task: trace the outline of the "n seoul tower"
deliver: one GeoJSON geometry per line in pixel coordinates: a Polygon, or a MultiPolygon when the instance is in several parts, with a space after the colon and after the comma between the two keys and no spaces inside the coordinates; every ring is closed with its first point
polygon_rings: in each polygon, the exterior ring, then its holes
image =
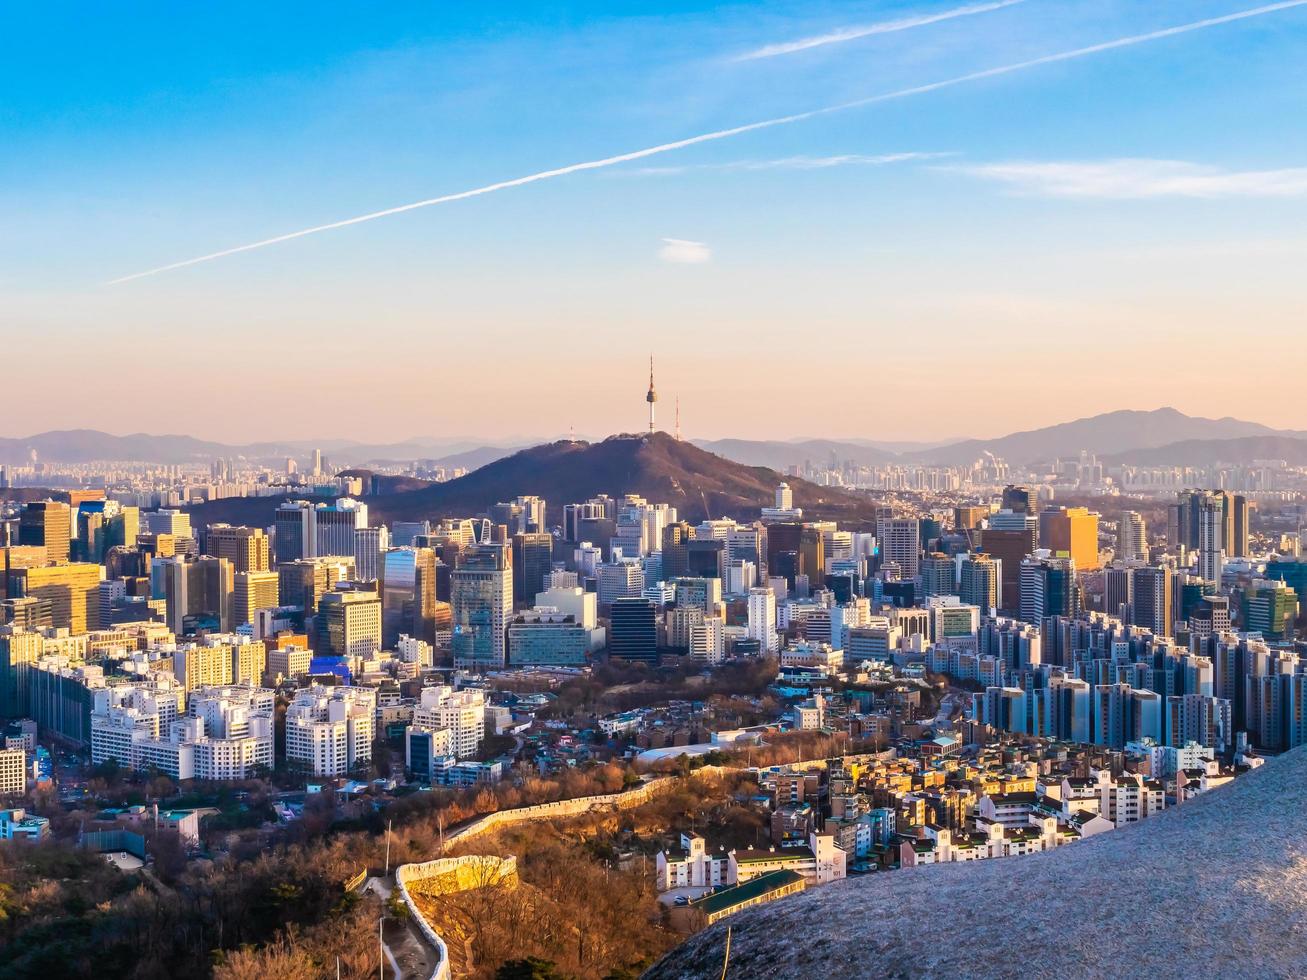
{"type": "Polygon", "coordinates": [[[649,386],[646,398],[649,410],[649,419],[648,430],[651,435],[655,430],[655,407],[658,397],[654,386],[653,367],[653,358],[651,354],[650,361],[650,375],[649,386]]]}

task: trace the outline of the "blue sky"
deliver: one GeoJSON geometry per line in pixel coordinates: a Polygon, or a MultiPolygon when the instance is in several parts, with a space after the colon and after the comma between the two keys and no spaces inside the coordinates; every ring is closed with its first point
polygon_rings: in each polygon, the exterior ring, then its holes
{"type": "Polygon", "coordinates": [[[11,379],[6,434],[77,425],[234,439],[322,434],[359,438],[475,433],[495,438],[638,428],[647,351],[656,350],[664,401],[679,393],[690,434],[788,437],[801,433],[896,438],[985,435],[1115,408],[1161,406],[1307,429],[1307,406],[1264,354],[1300,348],[1307,235],[1307,6],[829,115],[362,224],[109,287],[108,280],[321,223],[752,122],[819,108],[1259,6],[1255,3],[1038,0],[765,57],[742,58],[767,47],[966,8],[967,0],[924,3],[613,4],[117,5],[72,10],[36,5],[0,11],[0,322],[9,338],[43,337],[33,370],[11,379]],[[157,358],[183,369],[179,389],[165,392],[125,381],[157,358]],[[232,395],[241,364],[269,370],[267,384],[232,395]],[[70,392],[56,404],[44,396],[57,376],[70,392]]]}

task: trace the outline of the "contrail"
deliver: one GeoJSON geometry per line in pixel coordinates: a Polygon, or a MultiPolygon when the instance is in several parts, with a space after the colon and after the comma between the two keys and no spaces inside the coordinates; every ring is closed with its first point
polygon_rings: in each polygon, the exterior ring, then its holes
{"type": "Polygon", "coordinates": [[[692,146],[879,103],[931,92],[963,84],[1209,28],[1307,5],[1307,0],[1282,0],[1275,3],[1220,16],[1039,57],[843,103],[720,130],[600,159],[583,162],[365,214],[292,232],[173,263],[108,281],[105,285],[115,285],[316,234],[422,208],[453,202],[580,172],[604,168],[692,146]]]}
{"type": "Polygon", "coordinates": [[[911,17],[840,29],[826,34],[805,38],[790,42],[767,45],[735,57],[733,61],[748,61],[778,56],[870,36],[897,32],[957,18],[989,12],[1020,3],[1025,0],[997,0],[989,3],[974,4],[934,14],[911,17]]]}

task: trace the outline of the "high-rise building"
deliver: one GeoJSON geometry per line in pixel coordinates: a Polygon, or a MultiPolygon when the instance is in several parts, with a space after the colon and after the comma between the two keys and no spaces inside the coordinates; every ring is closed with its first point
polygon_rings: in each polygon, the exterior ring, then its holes
{"type": "Polygon", "coordinates": [[[437,596],[437,583],[439,562],[434,549],[427,547],[408,547],[389,550],[384,556],[381,592],[383,612],[383,640],[387,649],[393,648],[401,634],[410,635],[428,643],[435,643],[437,596]]]}
{"type": "Polygon", "coordinates": [[[771,588],[751,588],[748,593],[747,602],[747,618],[746,635],[759,643],[759,649],[764,654],[776,652],[779,646],[779,640],[776,629],[776,596],[771,588]]]}
{"type": "Polygon", "coordinates": [[[1134,511],[1126,511],[1121,514],[1118,524],[1116,558],[1120,560],[1145,559],[1147,555],[1145,521],[1139,513],[1134,511]]]}
{"type": "Polygon", "coordinates": [[[451,574],[450,597],[453,621],[453,648],[455,668],[477,670],[502,669],[506,658],[507,628],[513,609],[512,555],[508,544],[483,542],[464,552],[461,563],[451,574]]]}
{"type": "Polygon", "coordinates": [[[285,723],[285,743],[288,762],[300,764],[317,776],[340,777],[371,761],[375,723],[376,693],[372,688],[315,686],[299,692],[287,709],[285,723]]]}
{"type": "Polygon", "coordinates": [[[991,515],[981,537],[980,549],[1001,563],[1000,609],[1010,612],[1017,612],[1020,600],[1020,573],[1022,561],[1037,549],[1038,519],[1036,515],[1007,511],[991,515]]]}
{"type": "Polygon", "coordinates": [[[1248,632],[1257,632],[1269,640],[1293,639],[1294,625],[1298,612],[1299,596],[1282,580],[1256,579],[1242,589],[1243,629],[1248,632]]]}
{"type": "Polygon", "coordinates": [[[313,615],[323,595],[334,588],[338,582],[350,579],[349,566],[337,560],[325,559],[301,559],[278,565],[280,602],[284,605],[301,607],[308,616],[313,615]]]}
{"type": "Polygon", "coordinates": [[[206,537],[206,552],[215,557],[224,558],[230,561],[235,572],[267,572],[270,567],[270,553],[268,536],[261,528],[235,527],[225,524],[217,524],[209,526],[206,537]]]}
{"type": "Polygon", "coordinates": [[[926,597],[957,594],[956,567],[953,557],[940,553],[934,552],[921,559],[919,571],[922,588],[922,595],[926,597]]]}
{"type": "Polygon", "coordinates": [[[1036,515],[1038,511],[1038,493],[1026,486],[1008,485],[1002,492],[1002,508],[1015,513],[1036,515]]]}
{"type": "Polygon", "coordinates": [[[356,572],[356,580],[363,583],[375,582],[382,576],[383,556],[390,548],[390,534],[388,528],[384,525],[377,527],[356,527],[353,553],[356,572]]]}
{"type": "Polygon", "coordinates": [[[1134,568],[1132,574],[1131,623],[1147,628],[1160,637],[1174,636],[1174,605],[1175,572],[1168,567],[1146,566],[1134,568]]]}
{"type": "Polygon", "coordinates": [[[551,533],[540,531],[514,533],[512,540],[513,595],[515,603],[528,603],[536,593],[542,590],[545,578],[552,569],[553,537],[551,533]]]}
{"type": "Polygon", "coordinates": [[[314,556],[343,556],[352,558],[355,553],[355,536],[358,529],[368,527],[368,505],[349,498],[341,498],[330,505],[319,505],[312,510],[312,520],[315,545],[314,556]]]}
{"type": "Polygon", "coordinates": [[[901,577],[905,579],[914,578],[919,572],[921,546],[920,541],[920,522],[914,518],[880,518],[877,522],[877,536],[880,542],[882,562],[895,562],[899,568],[901,577]]]}
{"type": "Polygon", "coordinates": [[[1044,557],[1040,555],[1024,559],[1020,567],[1020,617],[1023,621],[1038,625],[1048,616],[1076,617],[1081,610],[1075,563],[1069,558],[1044,557]]]}
{"type": "Polygon", "coordinates": [[[67,563],[9,570],[10,592],[16,597],[33,597],[49,601],[52,626],[66,628],[73,634],[83,633],[98,626],[98,589],[103,570],[101,566],[88,563],[67,563]]]}
{"type": "Polygon", "coordinates": [[[231,623],[234,628],[254,622],[256,610],[279,606],[279,588],[280,574],[275,571],[264,570],[260,571],[237,571],[234,575],[231,623]]]}
{"type": "Polygon", "coordinates": [[[371,657],[382,649],[382,604],[377,592],[353,588],[338,588],[323,595],[319,603],[318,620],[318,643],[315,649],[317,654],[324,657],[371,657]]]}
{"type": "Polygon", "coordinates": [[[231,563],[225,559],[208,556],[176,555],[155,560],[151,565],[151,596],[156,599],[163,599],[166,604],[166,621],[170,630],[178,636],[203,630],[226,633],[231,629],[232,598],[234,589],[234,576],[231,563]]]}
{"type": "Polygon", "coordinates": [[[613,603],[610,615],[608,637],[608,648],[609,656],[616,659],[652,663],[657,663],[657,632],[654,604],[643,598],[621,598],[613,603]]]}
{"type": "Polygon", "coordinates": [[[72,526],[71,509],[67,503],[51,500],[28,502],[20,512],[18,544],[44,547],[49,561],[66,562],[70,557],[72,526]]]}
{"type": "Polygon", "coordinates": [[[316,537],[313,505],[305,501],[288,501],[279,506],[274,515],[275,549],[277,560],[280,564],[316,557],[316,537]]]}
{"type": "Polygon", "coordinates": [[[979,607],[987,615],[993,615],[1001,605],[1001,579],[999,563],[990,554],[974,553],[964,556],[959,567],[959,586],[958,593],[962,602],[979,607]]]}
{"type": "Polygon", "coordinates": [[[1098,525],[1099,515],[1081,507],[1045,508],[1039,515],[1040,546],[1050,551],[1053,557],[1071,558],[1080,571],[1092,571],[1100,568],[1098,542],[1098,525]]]}

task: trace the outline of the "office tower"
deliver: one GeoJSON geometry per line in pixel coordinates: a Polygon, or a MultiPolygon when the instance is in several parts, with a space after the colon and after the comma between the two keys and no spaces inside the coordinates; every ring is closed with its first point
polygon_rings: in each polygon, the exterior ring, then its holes
{"type": "Polygon", "coordinates": [[[1297,617],[1299,600],[1298,595],[1282,580],[1256,579],[1242,589],[1243,631],[1260,633],[1267,640],[1291,640],[1294,636],[1294,624],[1297,617]]]}
{"type": "Polygon", "coordinates": [[[437,584],[439,562],[434,549],[427,547],[408,547],[389,550],[384,556],[381,591],[383,626],[383,641],[387,649],[393,648],[402,633],[434,645],[436,628],[437,584]]]}
{"type": "Polygon", "coordinates": [[[1049,616],[1074,617],[1080,613],[1079,589],[1076,579],[1076,566],[1072,559],[1032,556],[1022,561],[1020,568],[1020,619],[1039,626],[1049,616]]]}
{"type": "Polygon", "coordinates": [[[1039,515],[1040,537],[1040,546],[1048,550],[1053,557],[1063,557],[1072,559],[1080,571],[1093,571],[1100,567],[1098,545],[1098,515],[1082,507],[1066,508],[1045,508],[1039,515]]]}
{"type": "Polygon", "coordinates": [[[1038,493],[1026,486],[1008,485],[1002,492],[1002,508],[1014,513],[1027,514],[1033,516],[1038,512],[1038,493]]]}
{"type": "Polygon", "coordinates": [[[619,599],[638,597],[642,595],[645,588],[645,580],[643,568],[638,560],[632,558],[599,565],[597,569],[597,591],[599,603],[603,606],[609,606],[619,599]]]}
{"type": "Polygon", "coordinates": [[[727,555],[727,544],[726,540],[704,539],[695,538],[686,543],[686,573],[693,576],[724,578],[727,555]]]}
{"type": "Polygon", "coordinates": [[[1245,496],[1224,494],[1229,515],[1227,522],[1227,552],[1232,557],[1249,557],[1249,502],[1245,496]]]}
{"type": "Polygon", "coordinates": [[[1200,638],[1211,636],[1218,636],[1231,630],[1231,623],[1229,597],[1221,595],[1204,595],[1198,607],[1191,615],[1188,622],[1191,635],[1200,638]]]}
{"type": "Polygon", "coordinates": [[[1147,628],[1157,636],[1169,637],[1174,635],[1175,611],[1174,592],[1175,572],[1168,567],[1147,566],[1134,569],[1131,623],[1147,628]]]}
{"type": "Polygon", "coordinates": [[[508,666],[582,666],[586,663],[589,644],[589,632],[570,615],[551,607],[537,607],[516,616],[507,629],[508,666]]]}
{"type": "Polygon", "coordinates": [[[71,509],[67,503],[51,500],[28,502],[20,512],[18,544],[44,547],[49,561],[66,562],[70,559],[72,524],[71,509]]]}
{"type": "Polygon", "coordinates": [[[419,521],[396,521],[391,523],[391,547],[406,547],[414,545],[418,536],[426,536],[431,534],[430,522],[425,520],[419,521]]]}
{"type": "Polygon", "coordinates": [[[787,483],[783,482],[777,486],[775,493],[775,507],[779,510],[789,510],[793,509],[793,496],[792,491],[787,483]]]}
{"type": "Polygon", "coordinates": [[[376,592],[352,588],[338,588],[323,595],[319,602],[317,618],[318,628],[318,643],[315,650],[320,657],[371,657],[382,649],[382,607],[380,598],[376,592]]]}
{"type": "Polygon", "coordinates": [[[1225,518],[1220,496],[1212,495],[1203,498],[1199,503],[1197,509],[1198,531],[1198,573],[1200,578],[1220,585],[1226,555],[1225,518]]]}
{"type": "Polygon", "coordinates": [[[116,514],[110,515],[106,512],[105,546],[107,550],[113,547],[133,547],[140,532],[140,512],[137,506],[122,505],[116,514]]]}
{"type": "Polygon", "coordinates": [[[14,598],[31,597],[49,601],[52,626],[66,628],[73,634],[83,633],[98,626],[98,589],[102,573],[101,566],[88,563],[67,563],[26,568],[10,569],[10,592],[14,598]]]}
{"type": "Polygon", "coordinates": [[[334,588],[338,582],[347,577],[342,574],[347,569],[338,562],[315,559],[302,559],[278,565],[280,602],[284,605],[300,607],[308,617],[313,615],[323,595],[334,588]]]}
{"type": "Polygon", "coordinates": [[[925,556],[920,563],[920,572],[923,597],[950,595],[957,595],[957,585],[955,579],[956,564],[950,556],[935,552],[925,556]]]}
{"type": "Polygon", "coordinates": [[[368,525],[368,506],[350,498],[341,498],[330,505],[319,505],[313,509],[312,516],[315,545],[314,556],[353,556],[355,552],[355,535],[357,530],[368,525]]]}
{"type": "Polygon", "coordinates": [[[960,505],[954,507],[954,526],[956,531],[961,532],[976,529],[990,514],[990,507],[981,505],[960,505]]]}
{"type": "Polygon", "coordinates": [[[552,569],[553,535],[547,532],[517,532],[512,538],[513,596],[515,603],[526,603],[544,587],[544,580],[552,569]]]}
{"type": "Polygon", "coordinates": [[[234,573],[231,623],[233,627],[239,627],[253,622],[256,610],[278,607],[280,574],[276,571],[263,570],[261,571],[238,571],[234,573]]]}
{"type": "Polygon", "coordinates": [[[363,583],[376,582],[382,575],[383,554],[390,549],[390,533],[386,526],[376,527],[360,527],[355,529],[353,554],[356,572],[356,580],[363,583]]]}
{"type": "Polygon", "coordinates": [[[166,621],[170,630],[178,636],[199,631],[230,632],[234,576],[230,562],[224,559],[207,556],[176,555],[153,561],[150,572],[152,598],[165,600],[166,606],[166,621]]]}
{"type": "Polygon", "coordinates": [[[319,448],[314,448],[312,455],[312,475],[316,477],[321,476],[323,472],[323,464],[322,453],[319,448]]]}
{"type": "Polygon", "coordinates": [[[513,609],[512,556],[509,545],[501,543],[481,543],[465,551],[461,564],[451,574],[451,600],[453,623],[453,651],[456,668],[478,670],[502,669],[505,663],[507,626],[513,609]]]}
{"type": "Polygon", "coordinates": [[[657,663],[657,631],[654,604],[643,598],[622,598],[613,603],[609,620],[608,643],[609,656],[614,659],[652,663],[657,663]]]}
{"type": "Polygon", "coordinates": [[[143,515],[144,530],[150,533],[170,535],[176,539],[194,539],[194,533],[191,523],[189,514],[174,508],[165,508],[152,512],[148,512],[143,515]]]}
{"type": "Polygon", "coordinates": [[[1126,511],[1121,514],[1118,525],[1116,557],[1121,560],[1143,559],[1147,558],[1145,522],[1139,513],[1134,511],[1126,511]]]}
{"type": "Polygon", "coordinates": [[[693,536],[692,527],[687,523],[682,521],[668,524],[663,529],[661,537],[661,550],[664,576],[669,578],[689,574],[687,548],[688,543],[693,536]]]}
{"type": "Polygon", "coordinates": [[[509,535],[546,532],[548,528],[546,520],[546,500],[537,496],[519,496],[512,501],[496,503],[489,508],[489,518],[492,524],[505,525],[509,535]]]}
{"type": "Polygon", "coordinates": [[[760,651],[765,654],[776,652],[779,646],[779,640],[776,630],[776,597],[774,591],[768,588],[753,588],[749,590],[747,601],[747,621],[746,634],[748,638],[758,641],[760,651]]]}
{"type": "Polygon", "coordinates": [[[580,541],[580,525],[582,520],[602,517],[602,506],[591,503],[570,503],[564,505],[562,520],[562,536],[564,541],[575,542],[580,541]]]}
{"type": "Polygon", "coordinates": [[[77,529],[75,537],[71,544],[71,555],[75,560],[100,564],[103,560],[106,549],[104,538],[104,513],[100,510],[79,508],[76,512],[77,529]]]}
{"type": "Polygon", "coordinates": [[[1000,609],[1010,612],[1018,611],[1020,598],[1020,571],[1022,561],[1034,552],[1037,546],[1038,519],[1035,515],[1006,511],[992,515],[981,536],[980,550],[989,555],[1001,563],[1000,609]]]}
{"type": "Polygon", "coordinates": [[[203,644],[188,643],[178,648],[172,657],[173,675],[183,690],[189,693],[204,688],[231,685],[233,681],[232,671],[233,661],[230,648],[223,643],[203,644]]]}
{"type": "Polygon", "coordinates": [[[43,638],[40,633],[13,625],[0,626],[0,717],[13,719],[25,717],[29,715],[28,671],[43,655],[43,638]]]}
{"type": "MultiPolygon", "coordinates": [[[[0,621],[5,625],[11,625],[17,628],[29,630],[39,630],[53,626],[52,602],[48,599],[33,597],[29,597],[0,600],[0,621]]],[[[97,623],[108,622],[104,617],[97,617],[97,623]]],[[[106,583],[100,582],[101,588],[106,583]]]]}
{"type": "Polygon", "coordinates": [[[880,542],[882,562],[893,562],[899,566],[901,578],[908,579],[916,577],[919,571],[920,555],[920,522],[913,518],[880,518],[877,522],[877,536],[880,542]]]}
{"type": "Polygon", "coordinates": [[[235,527],[225,524],[216,524],[209,527],[206,536],[206,554],[229,560],[235,572],[267,572],[270,567],[270,550],[268,537],[261,528],[235,527]]]}
{"type": "Polygon", "coordinates": [[[1112,563],[1104,569],[1104,592],[1103,609],[1109,616],[1118,617],[1125,623],[1133,622],[1134,574],[1139,565],[1133,562],[1118,561],[1112,563]]]}
{"type": "Polygon", "coordinates": [[[275,550],[278,564],[313,558],[316,554],[316,545],[314,511],[313,505],[305,501],[290,501],[279,505],[274,516],[275,550]]]}
{"type": "Polygon", "coordinates": [[[992,615],[1001,605],[1001,580],[999,564],[990,554],[974,553],[965,556],[960,563],[958,593],[962,602],[977,606],[987,615],[992,615]]]}

